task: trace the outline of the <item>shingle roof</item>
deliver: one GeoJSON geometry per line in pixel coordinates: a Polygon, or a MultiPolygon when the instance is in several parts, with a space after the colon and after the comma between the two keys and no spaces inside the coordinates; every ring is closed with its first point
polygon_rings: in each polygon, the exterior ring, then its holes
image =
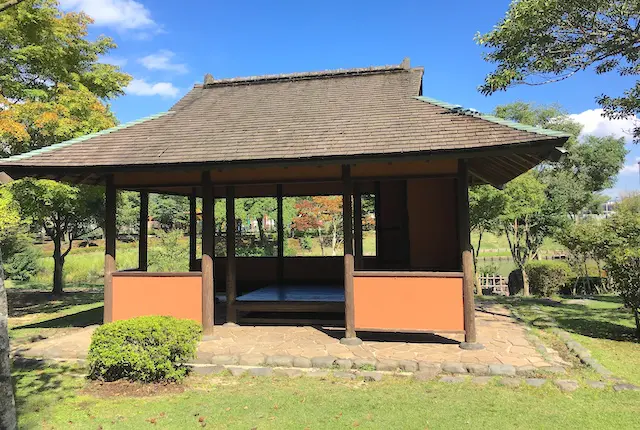
{"type": "Polygon", "coordinates": [[[197,85],[167,112],[108,130],[0,161],[0,168],[40,167],[44,168],[128,166],[193,163],[224,163],[362,156],[389,156],[405,154],[479,149],[545,141],[561,145],[567,138],[558,132],[523,126],[512,122],[463,110],[456,106],[421,96],[422,69],[408,67],[404,65],[219,80],[205,85],[197,85]]]}

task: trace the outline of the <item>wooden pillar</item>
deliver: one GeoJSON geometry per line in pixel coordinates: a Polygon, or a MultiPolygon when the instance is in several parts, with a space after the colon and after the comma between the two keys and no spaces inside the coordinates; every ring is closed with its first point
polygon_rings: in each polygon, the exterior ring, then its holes
{"type": "Polygon", "coordinates": [[[236,231],[235,214],[235,186],[227,186],[226,189],[226,286],[227,308],[227,322],[236,322],[237,318],[235,308],[235,303],[237,294],[236,287],[236,264],[235,235],[236,231]]]}
{"type": "Polygon", "coordinates": [[[375,221],[375,234],[376,256],[376,269],[378,270],[381,268],[383,259],[382,260],[381,237],[380,223],[381,217],[381,208],[380,204],[381,200],[381,186],[380,181],[375,181],[374,186],[374,191],[375,199],[374,203],[375,221]]]}
{"type": "Polygon", "coordinates": [[[104,323],[108,323],[112,321],[113,308],[112,287],[113,278],[112,275],[116,270],[116,237],[117,233],[116,228],[116,188],[113,180],[113,176],[109,175],[106,179],[105,200],[105,227],[104,231],[105,243],[104,285],[104,314],[103,319],[104,323]]]}
{"type": "Polygon", "coordinates": [[[203,223],[202,232],[202,314],[203,333],[210,336],[213,332],[214,316],[214,246],[213,187],[209,171],[202,173],[202,196],[203,202],[202,219],[203,223]]]}
{"type": "Polygon", "coordinates": [[[143,271],[148,271],[148,220],[149,198],[149,193],[145,191],[140,192],[139,233],[139,257],[138,270],[143,271]]]}
{"type": "Polygon", "coordinates": [[[282,185],[278,183],[277,188],[277,284],[282,285],[284,278],[284,232],[283,209],[283,192],[282,185]]]}
{"type": "Polygon", "coordinates": [[[354,240],[355,262],[355,270],[363,270],[363,243],[362,208],[362,194],[360,190],[360,184],[356,182],[353,187],[354,195],[354,240]]]}
{"type": "Polygon", "coordinates": [[[194,272],[196,267],[197,253],[197,201],[196,188],[193,188],[190,197],[189,204],[190,202],[189,227],[189,270],[194,272]]]}
{"type": "Polygon", "coordinates": [[[464,349],[478,349],[483,347],[477,343],[475,320],[474,285],[474,277],[473,260],[471,247],[470,230],[469,205],[468,180],[469,180],[467,160],[460,159],[458,163],[457,190],[458,210],[458,236],[460,244],[461,258],[461,263],[463,274],[463,300],[465,341],[459,346],[464,349]]]}
{"type": "Polygon", "coordinates": [[[343,194],[343,221],[344,255],[344,272],[345,306],[345,338],[341,339],[341,343],[351,345],[360,344],[361,340],[356,337],[355,324],[354,301],[354,272],[353,242],[352,201],[353,185],[349,165],[342,165],[343,194]]]}

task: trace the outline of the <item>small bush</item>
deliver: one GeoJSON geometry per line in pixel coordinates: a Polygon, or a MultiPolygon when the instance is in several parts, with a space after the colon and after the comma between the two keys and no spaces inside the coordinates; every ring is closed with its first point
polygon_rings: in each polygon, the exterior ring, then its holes
{"type": "Polygon", "coordinates": [[[305,235],[300,238],[300,245],[302,249],[307,250],[311,250],[313,246],[313,238],[305,235]]]}
{"type": "Polygon", "coordinates": [[[522,272],[520,269],[516,269],[511,271],[508,277],[508,288],[510,296],[514,296],[521,293],[524,289],[523,282],[522,272]]]}
{"type": "Polygon", "coordinates": [[[195,357],[197,345],[200,338],[201,328],[195,321],[164,316],[144,316],[136,318],[109,323],[97,328],[92,337],[88,358],[90,367],[89,376],[93,379],[111,381],[122,379],[145,382],[166,381],[178,381],[185,377],[188,369],[183,364],[188,360],[195,357]]]}
{"type": "Polygon", "coordinates": [[[29,244],[20,251],[10,256],[5,263],[5,270],[8,278],[20,281],[28,281],[38,273],[41,267],[40,264],[41,253],[33,246],[29,244]]]}
{"type": "Polygon", "coordinates": [[[550,261],[530,261],[525,267],[529,280],[531,294],[544,297],[550,297],[559,293],[560,289],[564,287],[568,279],[572,274],[569,266],[565,261],[552,260],[550,261]]]}

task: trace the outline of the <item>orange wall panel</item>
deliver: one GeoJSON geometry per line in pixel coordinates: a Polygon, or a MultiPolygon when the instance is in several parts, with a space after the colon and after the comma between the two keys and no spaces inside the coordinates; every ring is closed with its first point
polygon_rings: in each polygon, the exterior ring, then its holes
{"type": "Polygon", "coordinates": [[[456,277],[427,277],[355,276],[354,281],[354,297],[355,325],[357,330],[370,329],[379,329],[403,331],[464,331],[463,317],[462,278],[456,277]]]}
{"type": "Polygon", "coordinates": [[[202,280],[200,276],[134,276],[118,275],[113,277],[113,312],[112,317],[113,321],[148,315],[161,315],[194,320],[200,323],[202,322],[202,280]]]}

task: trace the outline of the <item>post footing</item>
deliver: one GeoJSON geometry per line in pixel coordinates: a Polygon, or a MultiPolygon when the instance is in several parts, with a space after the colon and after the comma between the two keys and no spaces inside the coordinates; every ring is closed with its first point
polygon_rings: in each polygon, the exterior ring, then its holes
{"type": "Polygon", "coordinates": [[[465,342],[461,342],[458,347],[464,350],[481,350],[485,348],[482,344],[475,342],[471,343],[465,342]]]}
{"type": "Polygon", "coordinates": [[[350,346],[354,346],[361,345],[363,342],[360,338],[356,337],[348,337],[350,338],[345,337],[340,339],[340,343],[344,345],[350,346]]]}

